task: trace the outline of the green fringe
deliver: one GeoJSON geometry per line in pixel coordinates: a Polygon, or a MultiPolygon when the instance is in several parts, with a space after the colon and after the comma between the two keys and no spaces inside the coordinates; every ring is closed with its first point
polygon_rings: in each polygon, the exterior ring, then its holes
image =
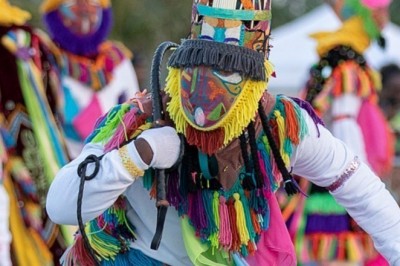
{"type": "Polygon", "coordinates": [[[305,213],[310,214],[310,213],[327,214],[346,214],[346,211],[344,207],[340,206],[332,196],[328,193],[314,193],[316,194],[312,194],[307,198],[305,208],[305,213]]]}
{"type": "Polygon", "coordinates": [[[95,135],[92,140],[91,142],[96,143],[103,143],[103,144],[110,139],[115,131],[118,127],[119,123],[122,121],[124,114],[128,112],[132,106],[130,104],[124,103],[113,108],[107,115],[105,123],[102,123],[99,128],[95,128],[95,135]]]}

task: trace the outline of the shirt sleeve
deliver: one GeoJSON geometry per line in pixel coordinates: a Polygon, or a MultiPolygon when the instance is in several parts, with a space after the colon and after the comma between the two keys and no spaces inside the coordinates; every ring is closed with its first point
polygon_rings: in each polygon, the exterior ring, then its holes
{"type": "MultiPolygon", "coordinates": [[[[331,193],[338,203],[342,205],[359,225],[371,236],[374,241],[376,249],[388,260],[391,265],[400,265],[400,209],[394,199],[381,181],[369,168],[369,167],[361,161],[359,167],[350,172],[347,179],[331,193]]],[[[342,141],[333,137],[329,131],[322,126],[318,125],[320,136],[318,137],[317,127],[307,113],[303,109],[303,114],[309,129],[309,135],[305,137],[295,150],[292,159],[293,173],[304,177],[319,186],[327,187],[337,182],[340,177],[349,170],[349,166],[355,160],[356,156],[342,141]]]]}
{"type": "MultiPolygon", "coordinates": [[[[119,155],[118,150],[113,150],[105,154],[100,161],[100,169],[96,176],[91,180],[85,181],[82,205],[82,217],[84,222],[94,219],[101,214],[115,202],[116,200],[135,180],[125,168],[119,155]]],[[[79,165],[87,156],[92,154],[98,156],[103,155],[103,146],[96,144],[87,144],[79,156],[61,169],[57,174],[49,189],[46,205],[47,212],[52,221],[59,224],[77,225],[77,204],[80,181],[77,171],[79,165]]],[[[94,165],[92,162],[88,167],[87,174],[93,173],[94,165]]],[[[138,165],[142,163],[137,162],[138,158],[132,158],[132,162],[138,165]]]]}

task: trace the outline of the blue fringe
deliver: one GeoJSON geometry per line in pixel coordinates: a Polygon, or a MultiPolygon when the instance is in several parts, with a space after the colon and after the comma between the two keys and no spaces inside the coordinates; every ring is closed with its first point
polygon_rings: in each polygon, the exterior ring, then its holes
{"type": "Polygon", "coordinates": [[[105,260],[101,262],[101,266],[133,266],[131,265],[138,266],[163,266],[164,264],[150,257],[149,257],[139,250],[135,249],[130,249],[128,252],[121,254],[118,255],[114,261],[105,261],[105,260]]]}

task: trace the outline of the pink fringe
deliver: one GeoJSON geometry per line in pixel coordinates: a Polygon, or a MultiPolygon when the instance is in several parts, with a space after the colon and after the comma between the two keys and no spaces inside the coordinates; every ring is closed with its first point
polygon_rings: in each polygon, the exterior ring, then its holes
{"type": "Polygon", "coordinates": [[[361,1],[363,5],[371,9],[373,9],[385,7],[389,6],[389,5],[391,2],[391,0],[363,0],[361,1]]]}
{"type": "Polygon", "coordinates": [[[230,230],[229,215],[225,197],[221,196],[220,195],[219,202],[220,202],[219,206],[220,224],[219,241],[222,247],[228,249],[231,247],[232,237],[230,230]]]}
{"type": "Polygon", "coordinates": [[[95,265],[95,263],[92,258],[88,253],[84,245],[84,243],[81,235],[79,233],[75,238],[75,242],[73,246],[69,249],[67,250],[62,259],[62,265],[65,266],[73,266],[77,265],[84,266],[91,266],[95,265]]]}
{"type": "Polygon", "coordinates": [[[136,131],[139,127],[141,125],[144,123],[144,116],[137,116],[139,110],[136,108],[132,108],[130,111],[125,114],[122,120],[122,124],[121,122],[118,127],[113,136],[105,146],[105,150],[106,152],[110,151],[115,148],[120,146],[125,140],[126,142],[126,136],[129,138],[132,133],[136,131]]]}

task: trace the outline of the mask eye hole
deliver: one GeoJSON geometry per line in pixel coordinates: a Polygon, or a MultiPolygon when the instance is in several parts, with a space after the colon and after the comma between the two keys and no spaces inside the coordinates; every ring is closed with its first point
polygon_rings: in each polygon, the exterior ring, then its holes
{"type": "Polygon", "coordinates": [[[214,75],[216,76],[224,82],[226,83],[233,84],[238,84],[243,81],[243,79],[241,75],[239,73],[235,72],[218,71],[213,71],[214,75]]]}

